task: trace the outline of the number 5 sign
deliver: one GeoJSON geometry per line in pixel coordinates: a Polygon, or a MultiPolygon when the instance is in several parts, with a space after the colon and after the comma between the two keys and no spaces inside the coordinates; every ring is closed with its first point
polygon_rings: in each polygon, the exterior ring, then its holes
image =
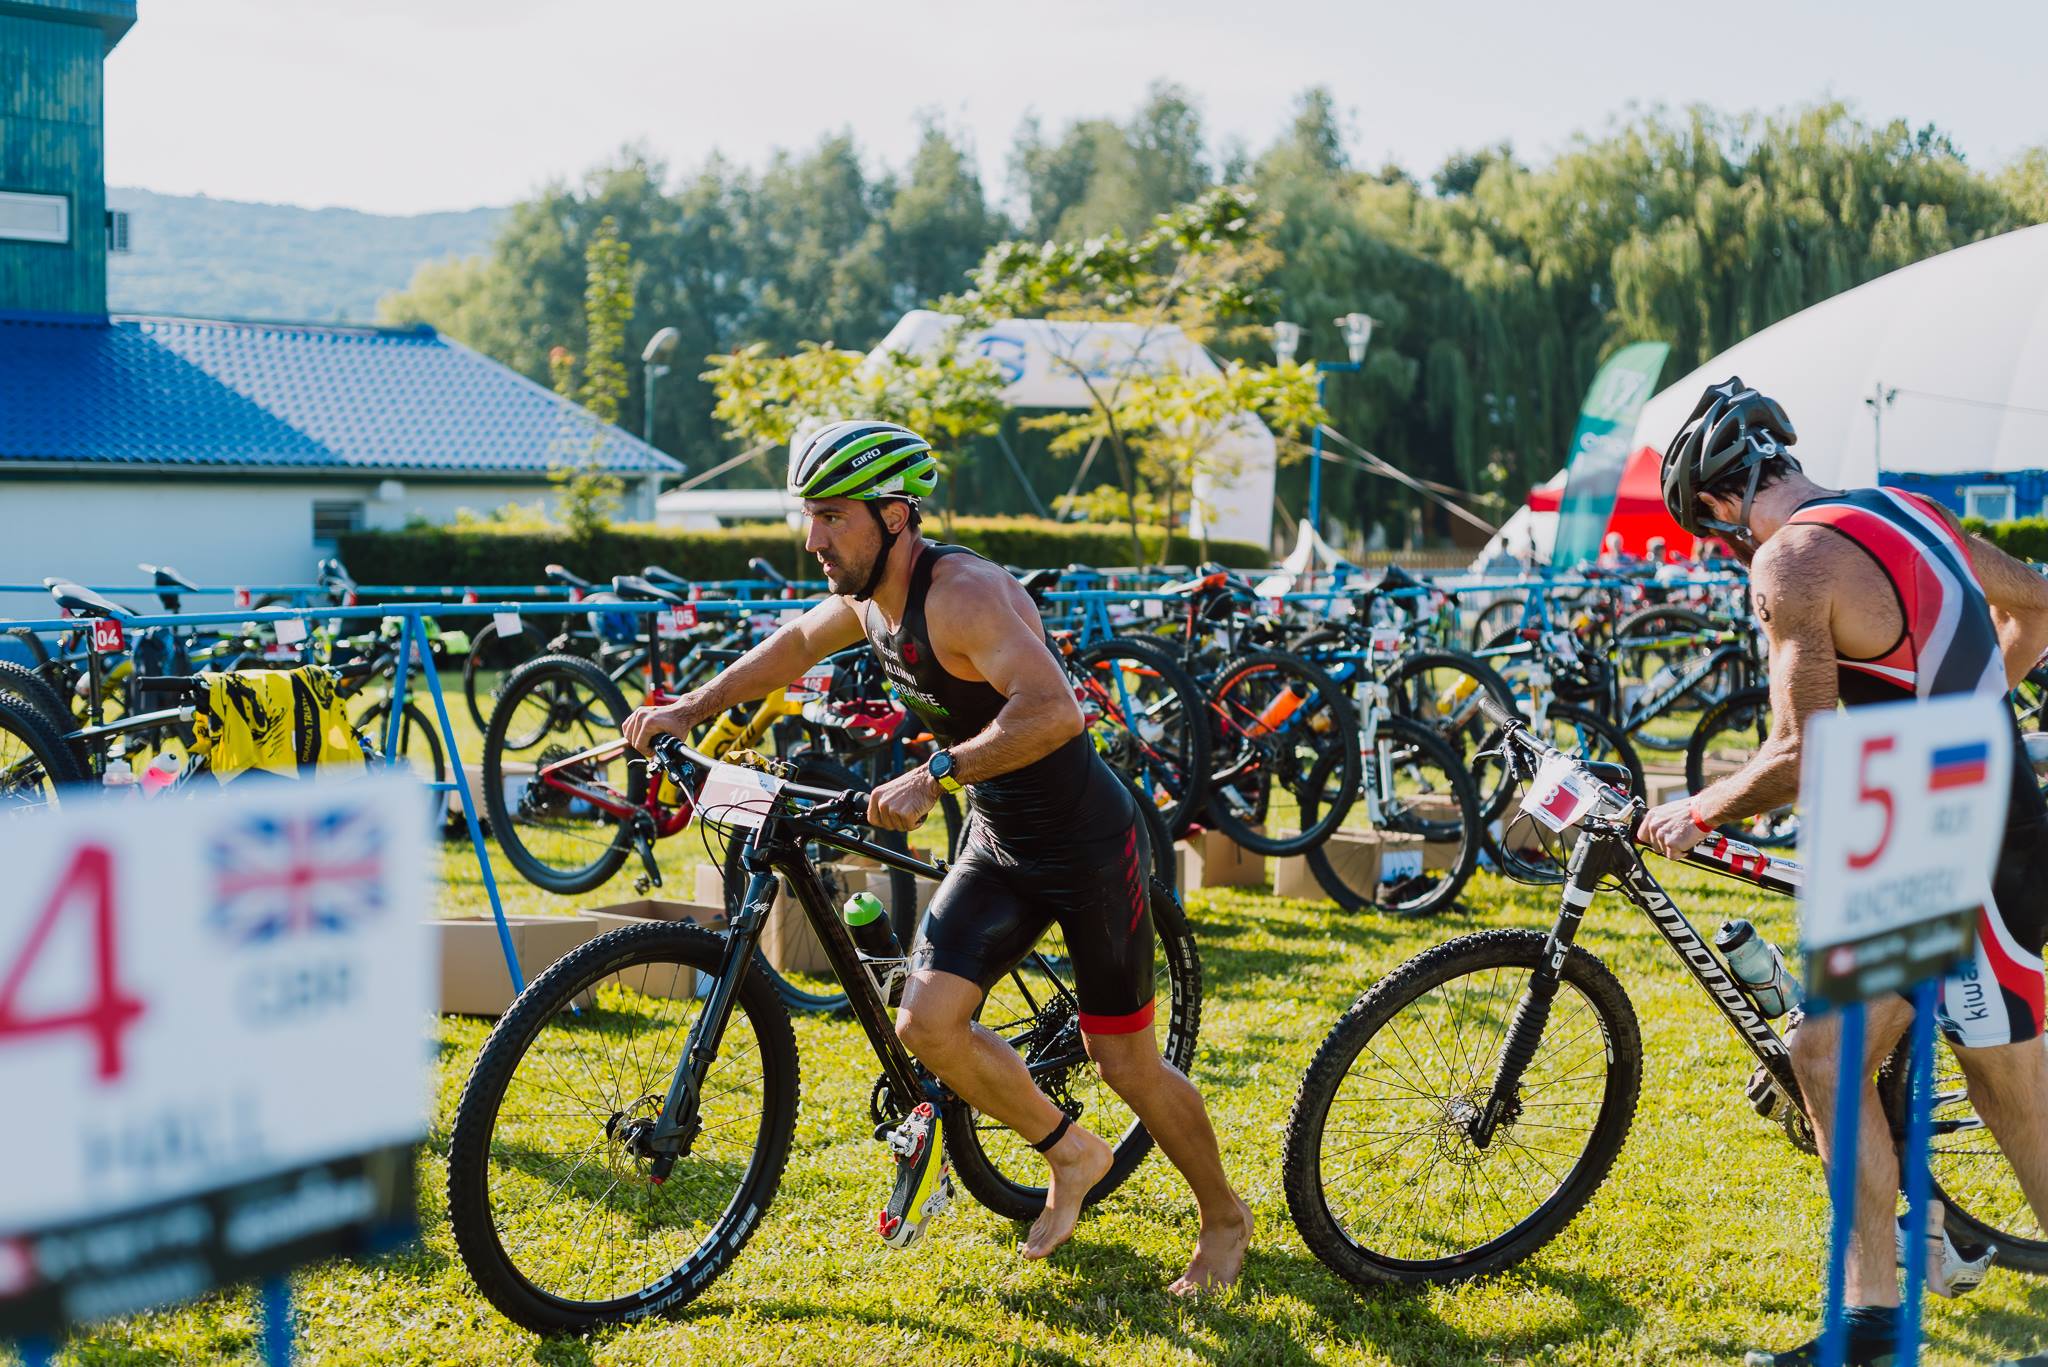
{"type": "Polygon", "coordinates": [[[0,1081],[11,1119],[0,1135],[0,1338],[57,1333],[68,1325],[135,1311],[282,1270],[314,1256],[358,1251],[411,1227],[414,1144],[424,1132],[428,1093],[422,1024],[431,1010],[435,963],[423,920],[425,839],[415,781],[382,772],[358,779],[231,790],[153,806],[145,823],[122,803],[67,799],[60,810],[0,823],[0,1081]]]}
{"type": "Polygon", "coordinates": [[[2002,699],[1972,696],[1855,709],[1816,717],[1806,742],[1801,784],[1802,945],[1806,952],[1808,991],[1836,1002],[1862,1000],[1942,975],[1972,951],[1978,909],[1987,901],[2012,783],[2012,719],[2002,699]]]}

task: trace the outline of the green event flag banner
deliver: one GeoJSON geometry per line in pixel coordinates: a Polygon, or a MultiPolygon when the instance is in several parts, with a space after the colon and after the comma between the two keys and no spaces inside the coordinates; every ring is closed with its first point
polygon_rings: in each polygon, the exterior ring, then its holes
{"type": "Polygon", "coordinates": [[[1621,349],[1603,365],[1587,391],[1571,443],[1567,480],[1561,503],[1552,566],[1567,569],[1598,557],[1630,451],[1630,443],[1639,414],[1652,393],[1670,348],[1666,342],[1639,342],[1621,349]]]}

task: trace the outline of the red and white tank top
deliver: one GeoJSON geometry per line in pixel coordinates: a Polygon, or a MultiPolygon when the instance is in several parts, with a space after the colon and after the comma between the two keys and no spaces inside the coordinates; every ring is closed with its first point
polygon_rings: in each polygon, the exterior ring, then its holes
{"type": "Polygon", "coordinates": [[[1845,706],[1909,699],[1972,693],[2003,695],[2007,690],[2005,667],[1985,594],[1974,572],[1966,545],[1929,499],[1892,488],[1868,488],[1816,498],[1798,507],[1787,523],[1823,525],[1843,535],[1874,560],[1891,585],[1904,625],[1897,642],[1877,656],[1865,658],[1837,655],[1839,690],[1845,706]]]}

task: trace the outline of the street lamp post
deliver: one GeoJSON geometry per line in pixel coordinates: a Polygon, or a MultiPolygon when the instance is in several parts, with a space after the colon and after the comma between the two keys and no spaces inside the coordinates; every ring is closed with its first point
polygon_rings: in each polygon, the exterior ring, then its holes
{"type": "MultiPolygon", "coordinates": [[[[1322,407],[1326,375],[1332,372],[1354,373],[1360,371],[1376,319],[1362,312],[1351,312],[1335,320],[1344,338],[1349,359],[1345,362],[1317,362],[1317,406],[1322,407]]],[[[1321,536],[1320,511],[1323,439],[1321,423],[1312,432],[1312,454],[1307,515],[1309,524],[1321,536]]],[[[1301,325],[1281,320],[1273,325],[1273,341],[1277,359],[1284,365],[1294,360],[1302,337],[1301,325]]]]}
{"type": "Polygon", "coordinates": [[[1873,464],[1876,477],[1881,480],[1882,465],[1881,460],[1881,429],[1884,412],[1892,406],[1897,392],[1896,387],[1888,389],[1879,380],[1874,387],[1873,394],[1862,401],[1871,409],[1873,417],[1873,464]]]}
{"type": "Polygon", "coordinates": [[[654,393],[654,380],[671,372],[667,362],[680,344],[681,334],[677,328],[671,326],[660,329],[649,341],[643,351],[643,440],[651,445],[655,406],[654,393]]]}

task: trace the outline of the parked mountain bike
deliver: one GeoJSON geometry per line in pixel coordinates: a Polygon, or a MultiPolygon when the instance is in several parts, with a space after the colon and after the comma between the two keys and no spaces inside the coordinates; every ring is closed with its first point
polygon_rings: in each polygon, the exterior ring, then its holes
{"type": "MultiPolygon", "coordinates": [[[[1528,1258],[1562,1230],[1597,1192],[1627,1134],[1640,1090],[1643,1047],[1634,1009],[1617,979],[1574,939],[1598,891],[1615,890],[1646,915],[1758,1062],[1748,1088],[1752,1103],[1809,1153],[1813,1147],[1787,1045],[1647,868],[1632,839],[1644,805],[1615,788],[1621,769],[1573,760],[1489,703],[1529,808],[1575,836],[1557,920],[1550,931],[1492,930],[1456,938],[1407,961],[1358,999],[1326,1037],[1297,1094],[1284,1141],[1284,1186],[1292,1218],[1311,1251],[1336,1273],[1360,1285],[1449,1282],[1497,1272],[1528,1258]]],[[[1972,1110],[1958,1067],[1944,1044],[1937,1065],[1932,1168],[1951,1234],[1960,1243],[1990,1243],[2006,1265],[2048,1274],[2048,1242],[2011,1170],[1972,1110]]],[[[1779,894],[1797,891],[1800,869],[1746,844],[1714,836],[1683,861],[1779,894]]],[[[1903,1132],[1910,1048],[1903,1040],[1881,1073],[1879,1093],[1895,1134],[1903,1132]]]]}
{"type": "MultiPolygon", "coordinates": [[[[680,1310],[729,1268],[770,1209],[796,1133],[799,1062],[789,1015],[761,969],[757,949],[778,876],[791,890],[849,994],[849,1008],[881,1064],[867,1120],[887,1130],[926,1100],[938,1106],[953,1174],[974,1198],[1005,1218],[1028,1220],[1043,1207],[1042,1162],[1017,1135],[968,1109],[909,1056],[892,1029],[884,987],[901,965],[861,955],[806,850],[824,844],[929,880],[939,868],[851,833],[868,798],[770,778],[746,811],[757,823],[745,835],[748,887],[726,932],[662,922],[613,931],[572,952],[531,983],[496,1026],[476,1060],[455,1112],[448,1161],[448,1213],[459,1253],[481,1291],[504,1315],[537,1332],[576,1331],[680,1310]]],[[[1021,1054],[1034,1080],[1063,1110],[1114,1143],[1115,1163],[1087,1199],[1097,1201],[1126,1181],[1152,1145],[1151,1136],[1096,1075],[1086,1056],[1068,958],[1056,927],[987,997],[977,1019],[1021,1054]]],[[[1195,942],[1171,893],[1155,878],[1150,885],[1162,1003],[1154,1024],[1165,1059],[1185,1072],[1193,1058],[1202,998],[1195,942]]],[[[698,795],[712,760],[666,737],[655,746],[663,778],[698,795]]],[[[732,822],[741,811],[722,807],[706,815],[732,822]]]]}

